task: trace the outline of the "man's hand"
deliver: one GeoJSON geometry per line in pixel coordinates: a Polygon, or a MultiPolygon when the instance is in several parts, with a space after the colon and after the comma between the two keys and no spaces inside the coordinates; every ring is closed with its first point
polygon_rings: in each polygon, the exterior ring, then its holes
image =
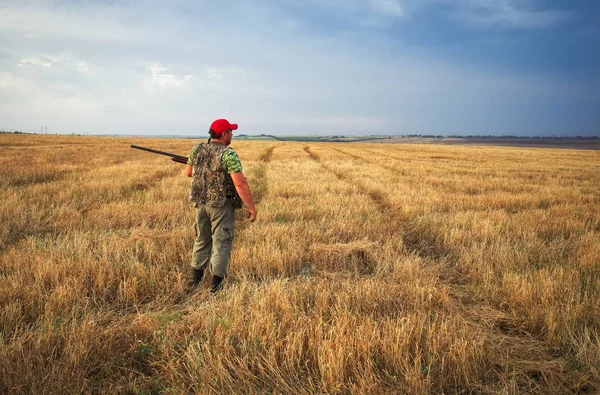
{"type": "Polygon", "coordinates": [[[184,175],[188,177],[192,177],[193,167],[190,165],[186,165],[186,168],[184,170],[184,175]]]}
{"type": "Polygon", "coordinates": [[[242,172],[230,173],[231,177],[238,194],[248,210],[250,222],[255,222],[257,212],[256,211],[249,186],[242,172]]]}
{"type": "Polygon", "coordinates": [[[253,222],[254,222],[256,218],[256,214],[257,214],[256,210],[253,206],[253,208],[250,209],[249,207],[248,212],[248,217],[251,219],[248,221],[253,222]]]}

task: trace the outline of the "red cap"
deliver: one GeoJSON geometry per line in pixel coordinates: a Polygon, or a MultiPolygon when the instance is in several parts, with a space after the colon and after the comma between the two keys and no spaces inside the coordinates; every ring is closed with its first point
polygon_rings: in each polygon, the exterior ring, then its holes
{"type": "Polygon", "coordinates": [[[217,119],[211,124],[210,129],[214,131],[215,134],[220,134],[228,130],[236,130],[238,127],[238,125],[229,123],[230,122],[225,119],[217,119]]]}

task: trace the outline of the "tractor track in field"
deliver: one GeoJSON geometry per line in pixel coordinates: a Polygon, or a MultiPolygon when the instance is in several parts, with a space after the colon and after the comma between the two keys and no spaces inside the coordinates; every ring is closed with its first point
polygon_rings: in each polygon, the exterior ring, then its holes
{"type": "MultiPolygon", "coordinates": [[[[409,254],[415,254],[432,262],[432,266],[439,270],[438,279],[441,285],[447,288],[450,301],[448,308],[458,313],[464,321],[482,333],[487,333],[488,347],[493,347],[497,350],[502,349],[514,355],[510,363],[520,362],[530,368],[523,368],[527,377],[534,377],[534,381],[541,383],[548,380],[550,374],[565,388],[571,388],[576,384],[578,389],[584,390],[597,387],[590,379],[587,383],[574,383],[582,378],[574,374],[570,376],[557,374],[557,370],[565,373],[568,362],[565,355],[557,357],[555,351],[545,343],[542,337],[524,331],[521,325],[505,313],[494,308],[484,301],[471,289],[476,285],[476,280],[470,279],[458,271],[456,267],[459,257],[456,253],[445,247],[442,236],[437,234],[414,217],[406,218],[400,215],[393,215],[401,212],[401,208],[396,206],[382,192],[368,188],[350,175],[339,171],[324,163],[320,155],[311,150],[309,146],[304,146],[304,150],[309,157],[327,171],[344,181],[358,188],[360,192],[368,196],[382,213],[389,216],[389,223],[386,230],[393,230],[402,234],[403,242],[402,250],[409,254]]],[[[364,163],[376,163],[358,155],[349,153],[337,148],[332,149],[364,163]]],[[[509,367],[500,361],[498,365],[498,375],[509,367]]]]}
{"type": "Polygon", "coordinates": [[[270,146],[265,152],[261,154],[260,159],[262,162],[266,163],[270,163],[272,159],[273,152],[276,147],[274,146],[270,146]]]}
{"type": "Polygon", "coordinates": [[[252,183],[252,189],[253,199],[255,204],[259,204],[264,197],[268,191],[268,183],[267,168],[270,163],[272,159],[273,153],[277,146],[271,146],[260,154],[257,166],[250,172],[250,176],[253,178],[252,183]]]}
{"type": "MultiPolygon", "coordinates": [[[[378,162],[374,160],[370,160],[358,155],[344,151],[344,150],[338,148],[332,147],[331,149],[335,151],[351,157],[357,160],[373,164],[391,171],[395,173],[399,173],[399,169],[396,167],[391,166],[387,165],[384,163],[378,162]]],[[[391,159],[392,157],[388,155],[381,155],[391,159]]],[[[379,153],[374,153],[372,154],[379,155],[379,153]]],[[[396,159],[398,158],[393,158],[396,159]]]]}
{"type": "MultiPolygon", "coordinates": [[[[398,220],[402,209],[393,204],[382,192],[367,187],[347,174],[334,169],[323,162],[318,155],[312,151],[307,145],[304,150],[312,160],[316,161],[322,168],[335,175],[338,179],[346,181],[359,189],[360,193],[369,196],[371,200],[375,203],[381,213],[389,215],[391,212],[390,221],[383,225],[387,231],[395,233],[401,232],[403,236],[403,248],[406,252],[416,254],[422,257],[432,257],[438,259],[444,258],[443,249],[438,240],[432,239],[431,235],[427,239],[427,244],[421,243],[419,238],[419,234],[427,233],[406,221],[402,220],[398,220]],[[432,244],[435,248],[431,248],[432,244]]],[[[334,150],[360,160],[364,159],[356,155],[351,155],[334,147],[334,150]]],[[[374,163],[365,159],[364,161],[370,163],[374,163]]]]}
{"type": "Polygon", "coordinates": [[[347,174],[336,170],[328,166],[321,161],[318,155],[309,150],[309,146],[304,147],[304,151],[308,154],[310,158],[318,163],[322,167],[331,173],[335,175],[338,179],[343,180],[347,182],[353,181],[353,185],[358,187],[361,193],[369,196],[377,205],[381,211],[393,211],[397,209],[393,206],[381,192],[364,187],[362,184],[354,182],[347,174]]]}

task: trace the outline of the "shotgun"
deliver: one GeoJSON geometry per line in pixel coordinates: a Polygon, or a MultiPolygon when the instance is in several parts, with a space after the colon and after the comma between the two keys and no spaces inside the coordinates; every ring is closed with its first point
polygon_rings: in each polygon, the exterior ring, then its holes
{"type": "Polygon", "coordinates": [[[178,163],[187,164],[188,159],[187,157],[174,154],[156,150],[148,148],[135,145],[131,145],[130,147],[132,148],[141,150],[153,153],[167,156],[171,157],[171,160],[178,163]]]}

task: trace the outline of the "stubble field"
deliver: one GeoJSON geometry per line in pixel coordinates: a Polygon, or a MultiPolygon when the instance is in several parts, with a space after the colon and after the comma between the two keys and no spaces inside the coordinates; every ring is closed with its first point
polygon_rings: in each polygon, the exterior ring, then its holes
{"type": "Polygon", "coordinates": [[[183,166],[163,157],[130,149],[132,143],[186,156],[194,140],[0,135],[0,393],[523,393],[594,393],[600,390],[600,151],[448,146],[269,142],[234,142],[259,208],[257,223],[247,223],[240,212],[226,288],[216,296],[209,295],[207,279],[195,293],[188,289],[190,255],[193,239],[193,209],[187,199],[189,179],[182,175],[183,166]]]}

